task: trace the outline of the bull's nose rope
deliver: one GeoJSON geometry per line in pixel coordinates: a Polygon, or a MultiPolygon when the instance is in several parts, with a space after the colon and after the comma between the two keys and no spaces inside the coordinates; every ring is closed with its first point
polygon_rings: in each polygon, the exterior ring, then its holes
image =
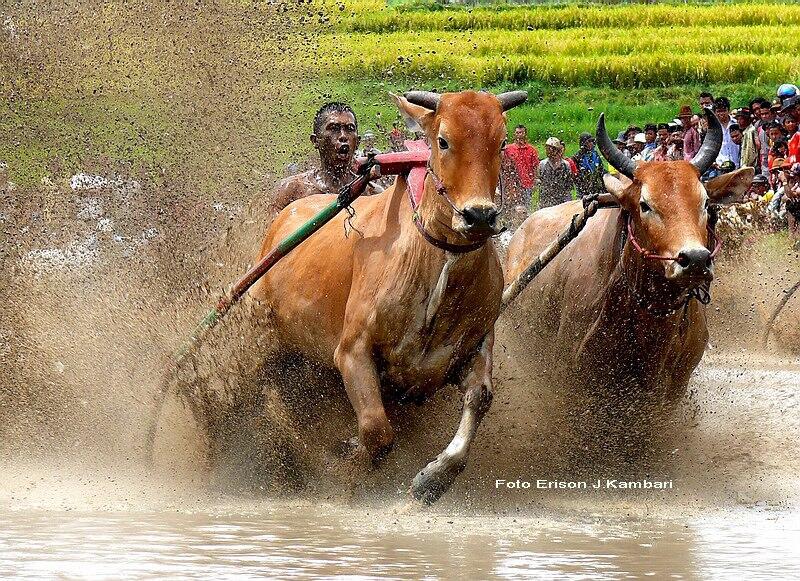
{"type": "MultiPolygon", "coordinates": [[[[626,230],[628,239],[639,254],[645,259],[681,262],[681,256],[659,255],[648,250],[643,247],[636,238],[633,229],[633,223],[631,219],[630,213],[626,212],[625,217],[626,230]]],[[[713,220],[709,219],[707,226],[707,230],[709,235],[709,240],[713,241],[714,246],[709,256],[708,260],[713,261],[719,252],[722,246],[722,239],[716,233],[712,224],[713,220]]]]}

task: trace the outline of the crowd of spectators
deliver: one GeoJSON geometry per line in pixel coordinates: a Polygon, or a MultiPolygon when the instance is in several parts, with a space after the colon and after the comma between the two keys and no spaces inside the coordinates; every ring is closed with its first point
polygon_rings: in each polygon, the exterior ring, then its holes
{"type": "MultiPolygon", "coordinates": [[[[793,239],[800,240],[800,134],[800,91],[795,85],[785,84],[780,86],[773,101],[758,97],[732,110],[729,98],[704,92],[699,95],[697,113],[688,105],[679,106],[673,119],[660,122],[649,122],[641,126],[633,124],[618,134],[613,143],[632,160],[651,161],[691,160],[699,150],[707,130],[707,118],[700,112],[709,108],[719,121],[723,130],[723,144],[713,167],[700,179],[707,180],[743,167],[752,167],[756,173],[753,186],[741,202],[758,202],[779,221],[786,221],[793,239]]],[[[527,141],[527,129],[521,124],[514,129],[514,142],[505,149],[504,178],[517,212],[525,215],[530,210],[534,192],[538,192],[538,209],[571,200],[573,186],[578,197],[603,191],[602,175],[607,171],[614,172],[614,168],[607,168],[596,150],[594,137],[587,132],[579,135],[579,149],[573,156],[565,157],[565,145],[558,137],[549,137],[545,144],[546,158],[540,161],[537,149],[527,141]]]]}

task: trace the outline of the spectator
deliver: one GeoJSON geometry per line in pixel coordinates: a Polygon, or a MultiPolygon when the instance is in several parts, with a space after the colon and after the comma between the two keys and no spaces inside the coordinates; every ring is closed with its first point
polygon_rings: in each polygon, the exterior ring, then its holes
{"type": "Polygon", "coordinates": [[[769,182],[765,176],[758,174],[753,179],[751,186],[745,196],[745,201],[758,201],[762,199],[766,199],[767,194],[769,190],[769,182]]]}
{"type": "Polygon", "coordinates": [[[691,161],[700,149],[701,143],[700,132],[699,134],[698,126],[701,118],[697,115],[693,115],[691,119],[689,128],[684,133],[684,145],[683,149],[684,153],[684,160],[691,161]]]}
{"type": "Polygon", "coordinates": [[[545,208],[565,202],[571,199],[571,192],[573,185],[573,174],[568,164],[563,158],[563,147],[561,141],[555,137],[551,137],[546,140],[545,148],[547,156],[539,165],[537,175],[537,182],[539,189],[539,208],[545,208]]]}
{"type": "Polygon", "coordinates": [[[698,102],[701,109],[712,109],[714,102],[714,98],[712,94],[708,92],[702,92],[699,96],[698,102]]]}
{"type": "Polygon", "coordinates": [[[605,189],[602,178],[605,169],[598,153],[595,149],[595,139],[590,133],[582,133],[579,137],[580,148],[576,154],[572,156],[572,160],[575,164],[577,172],[575,179],[575,185],[578,196],[583,197],[589,195],[603,193],[605,189]]]}
{"type": "Polygon", "coordinates": [[[390,145],[390,149],[394,152],[398,152],[406,150],[404,142],[405,140],[405,132],[400,128],[398,123],[394,121],[393,127],[388,136],[389,141],[390,145]]]}
{"type": "Polygon", "coordinates": [[[785,115],[787,119],[791,119],[794,122],[789,126],[794,128],[794,132],[789,139],[788,151],[789,159],[792,163],[796,163],[800,162],[800,134],[797,130],[800,119],[800,95],[793,98],[788,99],[781,112],[785,115]]]}
{"type": "Polygon", "coordinates": [[[527,128],[522,124],[515,126],[514,135],[514,142],[504,148],[504,154],[512,160],[518,182],[520,186],[520,195],[516,205],[523,206],[526,212],[530,207],[531,195],[535,185],[536,174],[540,161],[537,149],[528,142],[527,128]]]}
{"type": "Polygon", "coordinates": [[[742,132],[740,154],[740,167],[755,167],[756,173],[760,173],[759,152],[760,147],[757,135],[756,128],[752,123],[752,117],[751,112],[747,107],[743,107],[734,111],[735,119],[742,132]]]}
{"type": "Polygon", "coordinates": [[[691,121],[693,114],[690,105],[682,105],[679,111],[678,118],[680,122],[681,126],[681,130],[685,132],[691,127],[691,121]]]}
{"type": "Polygon", "coordinates": [[[671,161],[683,160],[684,158],[683,146],[684,140],[684,133],[679,129],[670,134],[667,155],[667,159],[671,161]]]}
{"type": "Polygon", "coordinates": [[[657,132],[657,124],[646,124],[644,129],[645,141],[644,152],[653,150],[657,146],[656,142],[657,132]]]}
{"type": "Polygon", "coordinates": [[[719,97],[714,101],[713,110],[723,128],[723,141],[721,149],[715,163],[720,164],[727,160],[732,161],[737,168],[740,162],[739,153],[739,147],[733,143],[730,134],[730,126],[734,123],[730,116],[730,103],[727,97],[719,97]]]}
{"type": "Polygon", "coordinates": [[[644,161],[643,151],[646,141],[644,133],[638,133],[634,138],[630,139],[627,143],[627,147],[631,154],[631,159],[635,161],[644,161]]]}

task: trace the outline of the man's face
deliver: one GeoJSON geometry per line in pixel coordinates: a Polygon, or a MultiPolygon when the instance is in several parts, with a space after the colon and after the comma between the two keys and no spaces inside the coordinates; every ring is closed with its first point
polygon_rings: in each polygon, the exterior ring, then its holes
{"type": "Polygon", "coordinates": [[[520,145],[527,143],[527,130],[523,128],[516,128],[514,132],[514,142],[520,145]]]}
{"type": "Polygon", "coordinates": [[[684,138],[683,132],[677,131],[670,134],[670,143],[679,149],[683,149],[683,136],[684,138]]]}
{"type": "Polygon", "coordinates": [[[699,100],[699,104],[701,108],[710,108],[713,104],[713,98],[711,97],[700,97],[699,100]]]}
{"type": "Polygon", "coordinates": [[[796,124],[800,124],[800,107],[795,106],[788,111],[787,117],[789,117],[793,119],[796,123],[796,124]]]}
{"type": "Polygon", "coordinates": [[[743,129],[747,128],[750,124],[750,117],[746,115],[737,115],[736,120],[737,124],[743,129]]]}
{"type": "Polygon", "coordinates": [[[763,123],[768,123],[774,121],[775,117],[774,112],[770,108],[766,107],[765,108],[761,108],[759,112],[761,119],[763,123]]]}
{"type": "Polygon", "coordinates": [[[773,127],[768,132],[768,136],[770,140],[774,142],[782,137],[782,134],[779,128],[773,127]]]}
{"type": "Polygon", "coordinates": [[[585,152],[589,152],[593,150],[595,143],[593,139],[588,139],[583,142],[583,143],[581,147],[585,152]]]}
{"type": "Polygon", "coordinates": [[[784,127],[791,136],[796,132],[798,127],[798,123],[796,119],[792,116],[787,116],[784,120],[784,127]]]}
{"type": "Polygon", "coordinates": [[[767,191],[767,184],[761,183],[753,183],[750,189],[749,193],[760,197],[764,196],[767,191]]]}
{"type": "Polygon", "coordinates": [[[733,130],[730,132],[730,136],[733,143],[737,145],[741,145],[742,139],[742,134],[741,130],[733,130]]]}
{"type": "Polygon", "coordinates": [[[714,110],[714,112],[721,124],[725,124],[729,122],[730,118],[730,112],[728,108],[721,107],[714,110]]]}
{"type": "Polygon", "coordinates": [[[656,131],[652,130],[653,129],[648,129],[645,133],[645,137],[646,143],[650,144],[654,142],[656,138],[656,131]]]}
{"type": "Polygon", "coordinates": [[[662,128],[657,130],[657,134],[658,142],[661,143],[666,143],[669,136],[669,132],[668,129],[662,128]]]}
{"type": "Polygon", "coordinates": [[[750,108],[753,119],[759,119],[760,117],[761,105],[758,103],[753,103],[750,108]]]}
{"type": "Polygon", "coordinates": [[[634,144],[629,148],[633,155],[637,155],[638,154],[643,150],[644,144],[643,144],[639,142],[634,142],[634,144]]]}
{"type": "Polygon", "coordinates": [[[351,165],[353,156],[359,141],[354,114],[348,112],[332,112],[327,117],[319,134],[311,135],[311,141],[319,152],[323,167],[344,169],[351,165]]]}
{"type": "Polygon", "coordinates": [[[554,146],[546,145],[546,149],[548,157],[556,159],[560,158],[562,151],[560,146],[554,146]]]}

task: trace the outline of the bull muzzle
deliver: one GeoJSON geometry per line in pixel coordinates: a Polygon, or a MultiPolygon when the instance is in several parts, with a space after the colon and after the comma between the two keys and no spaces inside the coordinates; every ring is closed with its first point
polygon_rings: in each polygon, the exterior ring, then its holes
{"type": "Polygon", "coordinates": [[[465,206],[457,217],[459,222],[455,225],[458,230],[465,234],[476,237],[484,237],[493,235],[499,233],[501,229],[498,223],[499,211],[497,207],[493,204],[482,204],[480,205],[471,205],[465,206]]]}
{"type": "Polygon", "coordinates": [[[714,279],[713,268],[713,259],[711,251],[704,247],[690,248],[681,250],[677,255],[676,259],[672,264],[672,270],[670,278],[682,281],[699,281],[708,282],[714,279]]]}

